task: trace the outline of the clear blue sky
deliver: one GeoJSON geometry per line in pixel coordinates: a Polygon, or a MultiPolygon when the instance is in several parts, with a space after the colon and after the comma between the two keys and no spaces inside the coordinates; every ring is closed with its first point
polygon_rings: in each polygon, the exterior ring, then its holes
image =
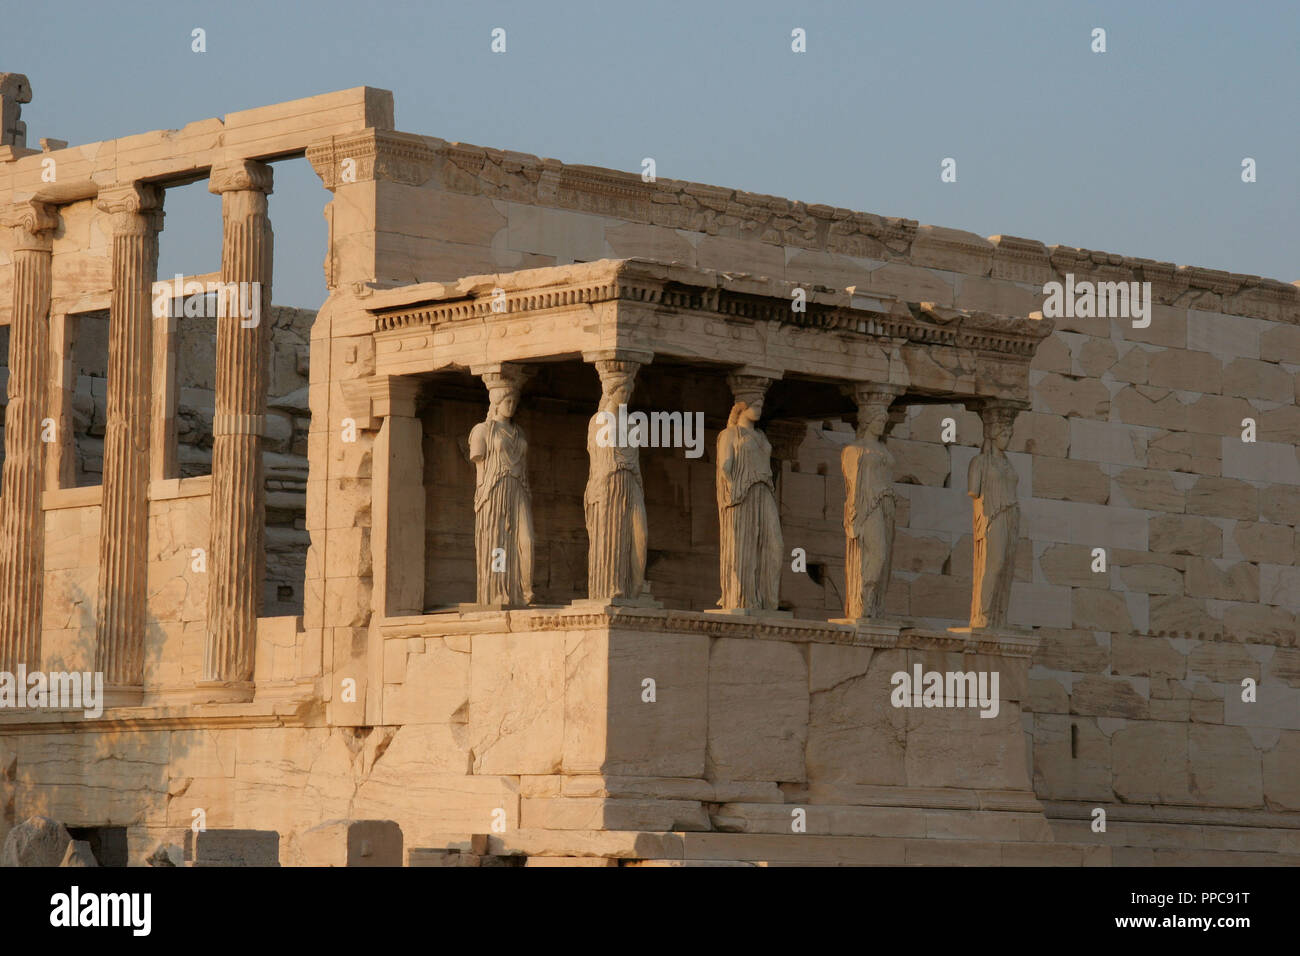
{"type": "MultiPolygon", "coordinates": [[[[36,95],[24,112],[31,143],[44,136],[83,144],[361,84],[394,91],[398,129],[636,172],[644,156],[656,158],[658,175],[757,191],[991,234],[999,233],[1293,281],[1300,277],[1300,2],[1143,2],[843,3],[501,0],[458,3],[310,2],[77,2],[1,0],[0,69],[27,73],[36,95]],[[945,156],[957,159],[958,182],[941,184],[938,165],[945,156]],[[507,29],[507,53],[490,53],[490,31],[507,29]],[[192,53],[190,33],[197,26],[207,31],[207,53],[192,53]],[[1241,183],[1243,156],[1258,161],[1258,182],[1241,183]],[[793,27],[807,30],[807,54],[789,50],[793,27]],[[1106,29],[1107,53],[1090,51],[1092,28],[1106,29]]],[[[272,214],[277,236],[276,302],[313,307],[323,302],[324,192],[305,161],[279,165],[272,214]]],[[[169,194],[161,273],[215,270],[219,259],[219,203],[200,185],[169,194]]]]}

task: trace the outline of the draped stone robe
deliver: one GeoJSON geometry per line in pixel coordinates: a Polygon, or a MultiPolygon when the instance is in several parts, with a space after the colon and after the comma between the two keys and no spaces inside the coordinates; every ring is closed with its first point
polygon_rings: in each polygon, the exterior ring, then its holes
{"type": "Polygon", "coordinates": [[[721,608],[778,609],[779,587],[784,551],[771,467],[771,445],[760,430],[733,425],[723,430],[718,439],[717,493],[720,527],[720,572],[722,596],[718,603],[721,608]],[[731,456],[728,461],[724,457],[730,439],[731,456]]]}
{"type": "Polygon", "coordinates": [[[590,420],[587,446],[589,455],[590,471],[584,497],[586,523],[589,540],[588,563],[588,597],[595,599],[620,597],[633,598],[642,596],[646,556],[646,516],[638,447],[621,447],[615,443],[604,445],[596,439],[598,433],[607,420],[606,415],[599,413],[590,420]]]}
{"type": "Polygon", "coordinates": [[[477,566],[477,601],[481,604],[525,605],[532,602],[533,528],[530,491],[526,471],[527,442],[521,429],[512,422],[489,419],[475,426],[470,436],[471,449],[481,440],[483,449],[481,476],[475,491],[475,539],[477,566]],[[505,551],[504,571],[494,570],[493,551],[498,548],[505,551]]]}
{"type": "Polygon", "coordinates": [[[1006,624],[1010,593],[1015,571],[1015,556],[1019,538],[1018,476],[1006,455],[995,447],[990,447],[972,459],[968,474],[968,492],[973,499],[973,530],[974,540],[971,627],[996,628],[1006,624]]]}
{"type": "Polygon", "coordinates": [[[885,444],[869,435],[846,446],[842,452],[841,461],[846,490],[844,525],[846,537],[846,618],[880,617],[891,573],[896,504],[892,482],[894,457],[885,444]]]}

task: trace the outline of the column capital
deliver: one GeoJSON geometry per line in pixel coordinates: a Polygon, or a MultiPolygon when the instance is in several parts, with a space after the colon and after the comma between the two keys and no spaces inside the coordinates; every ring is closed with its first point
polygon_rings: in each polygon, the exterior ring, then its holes
{"type": "Polygon", "coordinates": [[[531,373],[527,367],[518,363],[510,362],[483,364],[469,367],[471,374],[482,379],[485,385],[490,391],[494,389],[520,389],[531,373]]]}
{"type": "Polygon", "coordinates": [[[727,382],[736,401],[751,402],[762,398],[771,384],[783,377],[783,371],[753,366],[742,366],[727,374],[727,382]]]}
{"type": "Polygon", "coordinates": [[[0,225],[13,229],[16,249],[29,249],[39,251],[49,251],[52,247],[52,232],[59,226],[59,218],[55,206],[31,199],[14,203],[0,209],[0,225]]]}
{"type": "Polygon", "coordinates": [[[156,187],[137,182],[115,184],[101,188],[95,203],[97,209],[113,216],[113,234],[118,235],[145,235],[152,231],[160,231],[162,227],[162,191],[156,187]]]}
{"type": "Polygon", "coordinates": [[[419,379],[409,376],[377,376],[366,381],[371,399],[371,412],[374,417],[385,418],[395,416],[415,418],[415,403],[422,384],[419,379]]]}
{"type": "Polygon", "coordinates": [[[273,170],[268,164],[252,160],[234,160],[215,164],[211,167],[209,175],[209,192],[216,194],[224,194],[229,192],[254,191],[269,195],[273,192],[273,170]]]}
{"type": "Polygon", "coordinates": [[[904,390],[903,386],[872,382],[853,382],[841,385],[841,391],[853,399],[859,408],[874,405],[890,405],[904,390]]]}
{"type": "Polygon", "coordinates": [[[598,366],[603,362],[612,362],[629,364],[640,366],[649,364],[653,361],[655,353],[651,351],[626,348],[603,349],[584,351],[582,357],[584,362],[598,366]]]}
{"type": "Polygon", "coordinates": [[[966,402],[968,408],[980,415],[983,420],[987,421],[1000,418],[1013,421],[1019,413],[1030,408],[1030,404],[1027,400],[1004,398],[984,398],[966,402]]]}

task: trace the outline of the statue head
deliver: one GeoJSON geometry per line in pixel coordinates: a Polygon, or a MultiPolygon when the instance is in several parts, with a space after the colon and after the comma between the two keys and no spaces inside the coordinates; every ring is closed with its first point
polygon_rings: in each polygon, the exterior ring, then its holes
{"type": "Polygon", "coordinates": [[[615,373],[604,376],[602,382],[602,396],[601,407],[605,410],[615,410],[621,405],[626,405],[630,399],[633,389],[633,379],[631,373],[615,373]]]}
{"type": "Polygon", "coordinates": [[[507,420],[512,418],[517,408],[519,393],[518,387],[506,386],[498,386],[489,389],[489,418],[497,420],[507,420]]]}
{"type": "Polygon", "coordinates": [[[739,400],[734,403],[728,419],[728,427],[736,426],[752,428],[761,416],[763,408],[763,399],[761,395],[755,397],[751,397],[747,400],[739,400]]]}
{"type": "Polygon", "coordinates": [[[986,449],[990,444],[1000,451],[1005,452],[1011,440],[1015,418],[1019,410],[1015,407],[998,404],[988,404],[981,411],[986,449]]]}
{"type": "Polygon", "coordinates": [[[856,430],[858,439],[870,436],[880,440],[888,430],[890,422],[890,405],[892,401],[892,395],[884,398],[869,400],[859,405],[858,417],[856,430]]]}

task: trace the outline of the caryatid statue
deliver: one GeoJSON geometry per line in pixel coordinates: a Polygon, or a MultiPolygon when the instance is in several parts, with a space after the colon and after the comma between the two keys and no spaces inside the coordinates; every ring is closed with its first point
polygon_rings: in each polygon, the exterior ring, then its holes
{"type": "Polygon", "coordinates": [[[521,368],[503,364],[480,372],[489,393],[488,417],[472,429],[469,438],[469,457],[476,465],[475,514],[475,540],[477,579],[477,603],[484,605],[524,606],[532,602],[533,549],[534,539],[530,489],[526,469],[527,442],[521,428],[512,420],[518,404],[523,379],[521,368]]]}
{"type": "Polygon", "coordinates": [[[755,427],[762,413],[764,396],[769,379],[757,376],[735,374],[728,378],[735,400],[725,429],[717,436],[716,485],[719,513],[721,598],[717,605],[724,610],[777,610],[784,549],[771,467],[771,446],[765,435],[755,427]]]}
{"type": "Polygon", "coordinates": [[[1015,417],[1022,407],[1016,403],[988,401],[979,409],[983,422],[984,440],[980,452],[970,463],[968,474],[968,493],[973,500],[973,583],[970,628],[998,628],[1006,625],[1012,582],[1014,577],[1019,531],[1018,477],[1005,452],[1011,437],[1015,417]]]}
{"type": "Polygon", "coordinates": [[[644,592],[647,545],[647,521],[638,449],[635,444],[621,444],[618,426],[619,408],[629,402],[639,363],[617,359],[602,359],[595,362],[601,381],[602,395],[597,413],[590,420],[587,439],[590,467],[584,498],[586,526],[589,540],[588,563],[588,595],[590,599],[640,598],[644,592]]]}
{"type": "Polygon", "coordinates": [[[879,618],[882,614],[891,573],[896,504],[893,482],[894,457],[882,441],[889,424],[889,408],[898,391],[868,385],[854,386],[854,394],[858,407],[857,438],[842,450],[841,463],[845,484],[844,528],[846,537],[845,592],[845,617],[851,620],[879,618]]]}

